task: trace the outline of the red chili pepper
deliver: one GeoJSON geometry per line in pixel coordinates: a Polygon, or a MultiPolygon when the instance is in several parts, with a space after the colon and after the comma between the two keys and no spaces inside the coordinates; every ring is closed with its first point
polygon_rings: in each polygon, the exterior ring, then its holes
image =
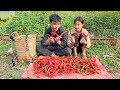
{"type": "Polygon", "coordinates": [[[95,60],[87,60],[79,58],[71,58],[61,57],[57,58],[53,57],[45,57],[41,58],[36,58],[36,62],[35,60],[33,64],[34,70],[35,68],[34,74],[41,74],[45,75],[49,77],[55,76],[55,75],[63,73],[66,74],[75,73],[79,73],[85,75],[90,75],[96,73],[100,73],[100,67],[96,64],[95,60]]]}

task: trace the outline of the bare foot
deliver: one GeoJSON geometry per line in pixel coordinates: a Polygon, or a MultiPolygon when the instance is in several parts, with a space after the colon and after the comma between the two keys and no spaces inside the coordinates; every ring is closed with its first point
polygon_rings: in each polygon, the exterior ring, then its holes
{"type": "Polygon", "coordinates": [[[74,54],[74,58],[77,58],[79,56],[75,55],[74,54]]]}
{"type": "Polygon", "coordinates": [[[83,59],[87,59],[87,56],[86,55],[82,55],[81,58],[83,59]]]}
{"type": "Polygon", "coordinates": [[[54,54],[54,51],[51,55],[51,57],[58,57],[58,56],[54,54]]]}

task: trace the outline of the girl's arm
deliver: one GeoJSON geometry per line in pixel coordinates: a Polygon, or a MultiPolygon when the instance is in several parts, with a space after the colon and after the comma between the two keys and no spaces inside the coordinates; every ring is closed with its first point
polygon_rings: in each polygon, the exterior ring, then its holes
{"type": "Polygon", "coordinates": [[[74,57],[77,57],[77,47],[73,47],[73,51],[74,57]]]}
{"type": "Polygon", "coordinates": [[[86,38],[87,40],[85,48],[86,46],[86,48],[90,48],[91,44],[90,38],[89,37],[89,33],[88,36],[86,38]]]}
{"type": "Polygon", "coordinates": [[[74,32],[70,31],[72,32],[68,32],[68,43],[69,47],[72,47],[70,48],[74,47],[75,41],[74,35],[73,37],[72,34],[74,32]]]}

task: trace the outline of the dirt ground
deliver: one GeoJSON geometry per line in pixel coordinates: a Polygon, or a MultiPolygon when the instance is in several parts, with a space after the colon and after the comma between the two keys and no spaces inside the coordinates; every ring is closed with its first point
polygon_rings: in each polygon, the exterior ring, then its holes
{"type": "Polygon", "coordinates": [[[113,78],[114,79],[120,79],[120,69],[116,69],[115,67],[109,67],[111,66],[107,67],[106,69],[113,78]]]}
{"type": "MultiPolygon", "coordinates": [[[[25,69],[29,66],[23,66],[18,69],[16,67],[12,67],[12,65],[10,61],[7,62],[9,63],[4,62],[5,59],[6,61],[5,56],[1,56],[0,59],[0,79],[20,79],[20,76],[24,73],[25,69]]],[[[113,78],[114,79],[120,79],[120,69],[118,68],[116,68],[112,66],[108,66],[107,68],[106,66],[106,69],[108,72],[113,78]]]]}
{"type": "Polygon", "coordinates": [[[6,60],[5,56],[1,56],[3,57],[0,57],[0,79],[20,79],[20,77],[24,72],[26,67],[27,69],[27,66],[24,66],[18,69],[16,67],[12,67],[12,65],[11,61],[8,61],[7,63],[3,60],[6,60]]]}

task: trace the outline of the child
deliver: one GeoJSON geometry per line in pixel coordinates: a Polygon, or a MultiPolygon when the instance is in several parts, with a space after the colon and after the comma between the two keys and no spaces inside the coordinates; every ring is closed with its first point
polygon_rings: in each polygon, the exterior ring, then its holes
{"type": "Polygon", "coordinates": [[[36,51],[40,54],[46,56],[63,56],[63,55],[67,56],[71,54],[72,52],[72,50],[68,47],[66,33],[62,33],[65,32],[60,26],[61,18],[61,17],[56,14],[52,14],[49,18],[50,26],[47,30],[46,28],[46,32],[45,30],[44,36],[41,41],[41,45],[37,45],[36,47],[36,51]]]}
{"type": "Polygon", "coordinates": [[[83,21],[82,17],[77,17],[74,21],[74,29],[68,33],[68,41],[69,47],[71,47],[73,51],[74,57],[77,57],[77,53],[78,55],[79,53],[83,55],[81,56],[86,59],[87,58],[86,55],[86,49],[90,47],[91,45],[91,44],[88,31],[87,30],[83,28],[84,23],[84,19],[83,21]]]}

